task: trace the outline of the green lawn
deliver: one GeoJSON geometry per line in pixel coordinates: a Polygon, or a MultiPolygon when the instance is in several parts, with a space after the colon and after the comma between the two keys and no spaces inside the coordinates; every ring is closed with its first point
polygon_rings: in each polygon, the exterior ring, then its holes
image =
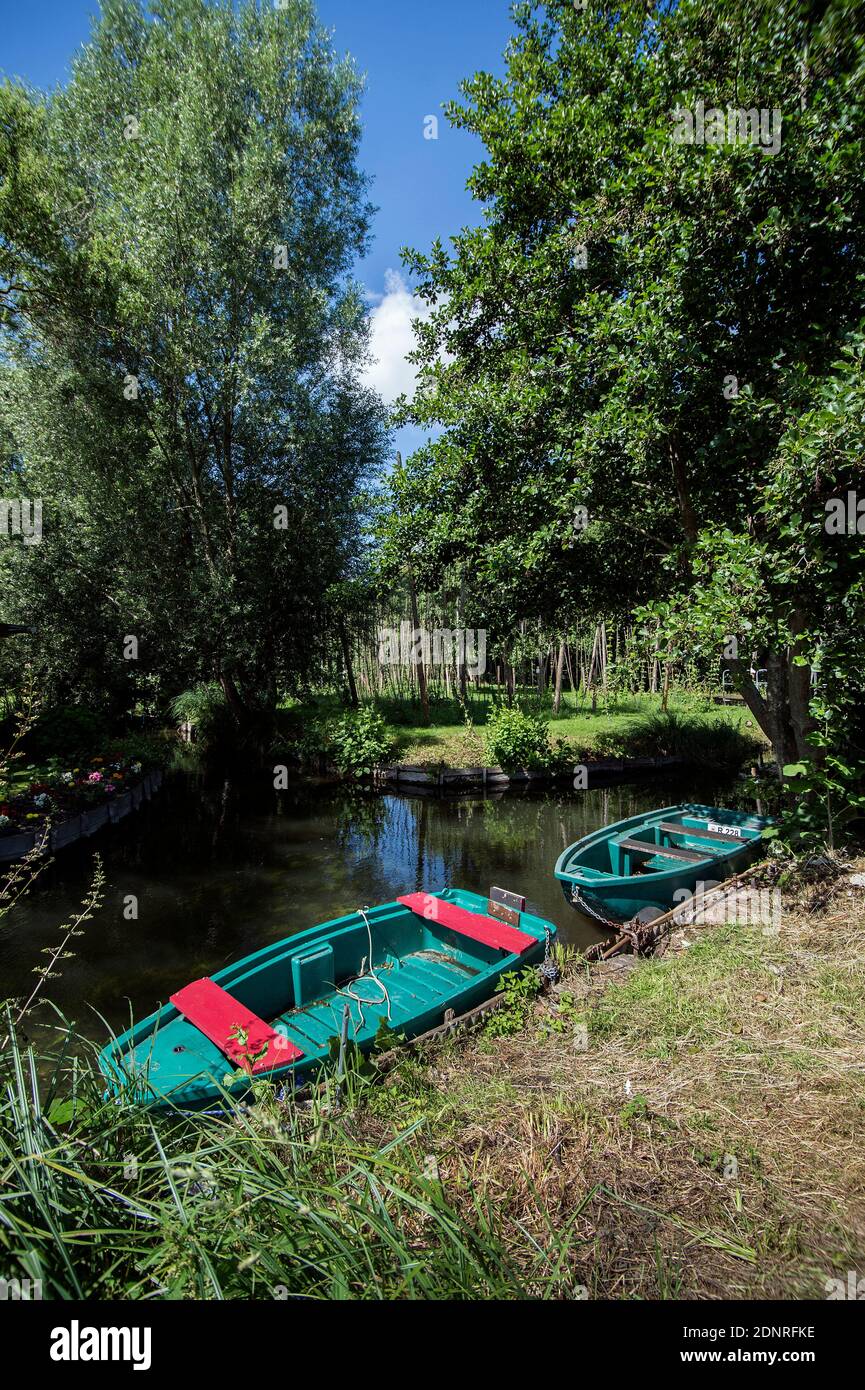
{"type": "MultiPolygon", "coordinates": [[[[419,702],[382,697],[377,704],[385,718],[394,743],[393,763],[456,767],[482,765],[485,761],[482,731],[494,703],[492,692],[472,696],[468,723],[457,700],[431,699],[431,724],[423,727],[419,702]]],[[[563,695],[561,714],[554,718],[550,699],[542,707],[550,721],[551,738],[565,738],[582,748],[607,753],[613,735],[624,737],[637,730],[644,721],[661,711],[661,695],[599,695],[594,712],[590,700],[570,692],[563,695]]],[[[708,697],[673,691],[667,704],[671,713],[699,724],[719,722],[762,738],[744,704],[717,705],[708,697]]],[[[293,718],[301,723],[337,717],[344,709],[336,696],[322,696],[305,705],[292,707],[293,718]]],[[[538,708],[535,691],[522,691],[517,693],[526,708],[538,708]]]]}

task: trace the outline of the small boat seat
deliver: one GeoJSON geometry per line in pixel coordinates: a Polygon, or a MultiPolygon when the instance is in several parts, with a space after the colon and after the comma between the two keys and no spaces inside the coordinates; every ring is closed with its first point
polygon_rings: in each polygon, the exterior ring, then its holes
{"type": "Polygon", "coordinates": [[[687,827],[680,824],[661,822],[658,827],[662,833],[679,835],[684,837],[711,840],[713,844],[724,843],[738,845],[748,842],[749,837],[744,835],[731,834],[700,828],[687,827]]]}
{"type": "Polygon", "coordinates": [[[651,856],[657,856],[695,863],[702,862],[713,856],[708,853],[670,846],[663,846],[629,838],[616,841],[620,848],[632,852],[639,852],[651,856]]]}
{"type": "Polygon", "coordinates": [[[537,938],[519,929],[486,915],[470,911],[430,894],[415,893],[396,898],[398,902],[420,916],[490,946],[497,947],[509,954],[519,954],[537,944],[537,938]]]}
{"type": "Polygon", "coordinates": [[[275,1032],[268,1024],[207,976],[189,984],[170,997],[170,1002],[233,1063],[255,1074],[291,1063],[305,1055],[285,1035],[275,1032]],[[246,1033],[246,1039],[242,1042],[236,1037],[239,1029],[246,1033]],[[250,1068],[250,1057],[256,1058],[250,1068]],[[255,1056],[265,1048],[261,1056],[255,1056]]]}

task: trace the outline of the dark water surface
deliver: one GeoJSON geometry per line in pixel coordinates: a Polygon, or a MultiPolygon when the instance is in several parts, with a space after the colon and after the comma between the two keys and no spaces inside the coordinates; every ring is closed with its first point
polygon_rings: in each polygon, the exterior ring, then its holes
{"type": "Polygon", "coordinates": [[[27,997],[35,981],[32,968],[47,959],[39,952],[59,941],[58,927],[73,913],[88,885],[95,850],[102,854],[108,881],[104,906],[75,944],[76,955],[44,991],[89,1036],[105,1036],[95,1009],[117,1030],[146,1014],[184,983],[219,968],[274,940],[363,906],[379,903],[413,890],[460,886],[485,894],[492,883],[525,894],[530,909],[558,924],[563,940],[585,947],[600,938],[597,928],[566,905],[552,869],[563,848],[603,824],[679,800],[726,801],[725,787],[696,778],[647,780],[590,790],[441,798],[366,794],[358,790],[304,785],[277,794],[265,778],[241,784],[176,773],[141,811],[86,843],[61,852],[26,901],[0,924],[0,997],[27,997]],[[137,899],[138,920],[125,920],[123,907],[130,894],[137,899]]]}

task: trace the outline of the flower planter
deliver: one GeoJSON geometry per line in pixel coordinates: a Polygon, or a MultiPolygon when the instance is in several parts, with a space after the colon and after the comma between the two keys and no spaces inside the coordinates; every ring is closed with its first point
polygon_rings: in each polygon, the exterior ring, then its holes
{"type": "Polygon", "coordinates": [[[132,794],[129,792],[118,794],[110,804],[109,808],[111,821],[115,823],[119,821],[129,814],[132,808],[132,794]]]}
{"type": "Polygon", "coordinates": [[[22,832],[0,838],[0,861],[15,859],[27,854],[34,846],[36,842],[36,836],[34,832],[22,832]]]}
{"type": "Polygon", "coordinates": [[[113,793],[108,783],[98,789],[100,793],[104,792],[113,798],[79,813],[70,815],[58,823],[48,832],[44,825],[33,831],[16,830],[13,834],[0,835],[0,864],[19,859],[36,848],[40,852],[60,850],[82,838],[94,835],[110,822],[114,823],[124,818],[133,810],[137,809],[158,790],[163,780],[161,771],[155,770],[143,776],[137,784],[125,792],[113,793]]]}
{"type": "Polygon", "coordinates": [[[52,852],[64,847],[80,838],[83,832],[82,827],[84,816],[78,815],[62,822],[51,831],[50,838],[50,847],[52,852]]]}
{"type": "Polygon", "coordinates": [[[91,836],[103,827],[109,821],[109,808],[107,805],[93,808],[81,816],[81,831],[84,836],[91,836]]]}

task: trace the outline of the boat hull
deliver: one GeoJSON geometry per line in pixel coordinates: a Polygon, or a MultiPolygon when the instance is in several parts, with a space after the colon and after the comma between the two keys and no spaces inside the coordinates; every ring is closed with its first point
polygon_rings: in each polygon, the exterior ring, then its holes
{"type": "Polygon", "coordinates": [[[762,831],[772,823],[764,818],[688,802],[635,816],[601,829],[568,847],[559,858],[555,871],[567,904],[604,924],[617,925],[651,909],[657,913],[668,911],[693,893],[699,884],[711,886],[739,873],[756,858],[762,844],[762,831]],[[665,844],[691,857],[684,861],[663,857],[665,844]],[[638,855],[630,847],[645,841],[646,852],[638,855]],[[662,829],[677,826],[677,833],[662,829]]]}
{"type": "MultiPolygon", "coordinates": [[[[538,962],[557,929],[531,913],[520,913],[519,931],[489,920],[486,899],[462,889],[450,889],[424,896],[422,911],[397,901],[339,918],[271,945],[216,973],[206,985],[238,1006],[239,1019],[246,1009],[284,1040],[292,1058],[283,1065],[251,1066],[257,1077],[288,1085],[302,1084],[333,1058],[344,1022],[348,1040],[364,1052],[374,1048],[383,1028],[396,1037],[414,1038],[490,999],[503,973],[538,962]],[[449,914],[477,926],[481,940],[447,924],[450,907],[463,911],[449,914]],[[490,944],[500,937],[507,945],[490,944]]],[[[114,1040],[100,1055],[100,1066],[112,1092],[146,1106],[199,1109],[248,1091],[252,1080],[172,1001],[114,1040]]],[[[187,990],[171,997],[181,1002],[187,990]]]]}

